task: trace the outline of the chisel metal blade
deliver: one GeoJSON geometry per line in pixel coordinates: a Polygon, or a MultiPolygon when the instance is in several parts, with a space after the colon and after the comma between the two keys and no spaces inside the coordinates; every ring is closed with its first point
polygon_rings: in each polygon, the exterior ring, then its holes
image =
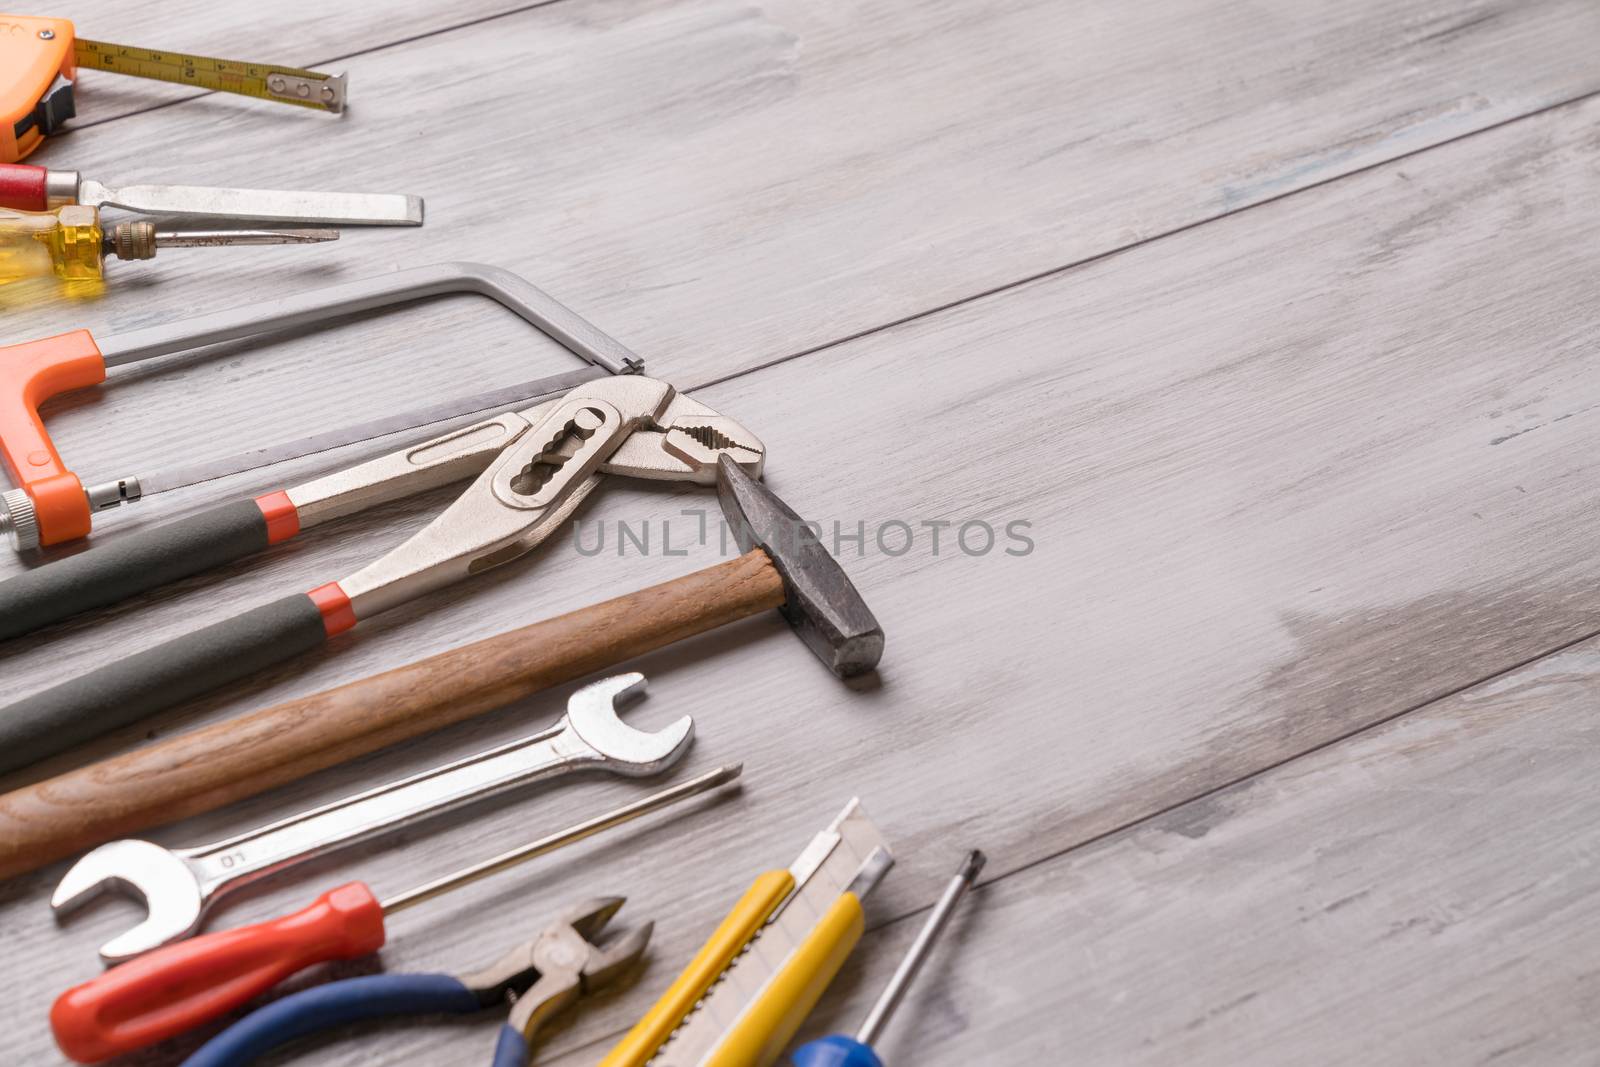
{"type": "Polygon", "coordinates": [[[149,184],[110,188],[96,181],[82,180],[78,185],[77,202],[86,206],[109,207],[176,218],[223,219],[306,224],[419,226],[424,222],[423,198],[404,194],[376,194],[308,191],[287,191],[149,184]]]}

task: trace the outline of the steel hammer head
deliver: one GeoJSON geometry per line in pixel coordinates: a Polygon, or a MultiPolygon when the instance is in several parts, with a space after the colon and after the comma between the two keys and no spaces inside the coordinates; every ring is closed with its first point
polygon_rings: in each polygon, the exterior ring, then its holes
{"type": "Polygon", "coordinates": [[[881,659],[885,639],[882,629],[851,580],[799,516],[725,453],[718,460],[717,490],[720,505],[743,551],[759,547],[766,553],[783,579],[786,600],[780,610],[810,649],[840,678],[862,674],[874,669],[881,659]]]}

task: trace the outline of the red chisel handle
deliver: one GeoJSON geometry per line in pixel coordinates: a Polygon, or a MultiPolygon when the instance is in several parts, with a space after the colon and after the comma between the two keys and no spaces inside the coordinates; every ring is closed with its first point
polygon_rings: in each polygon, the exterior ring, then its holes
{"type": "Polygon", "coordinates": [[[178,942],[140,956],[62,994],[51,1009],[51,1025],[58,1045],[67,1056],[80,1063],[95,1063],[168,1039],[237,1008],[293,974],[316,963],[373,954],[385,941],[382,906],[364,883],[352,882],[329,891],[304,910],[269,921],[178,942]]]}
{"type": "Polygon", "coordinates": [[[47,168],[37,166],[11,163],[0,165],[0,208],[33,211],[44,211],[48,209],[47,168]]]}

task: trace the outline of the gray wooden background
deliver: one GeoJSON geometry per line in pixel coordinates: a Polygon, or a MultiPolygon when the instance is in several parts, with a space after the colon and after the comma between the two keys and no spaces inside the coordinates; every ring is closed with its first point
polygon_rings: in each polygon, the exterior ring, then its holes
{"type": "MultiPolygon", "coordinates": [[[[1135,4],[1098,0],[605,0],[127,5],[94,0],[65,9],[85,37],[348,69],[354,106],[343,120],[87,73],[76,127],[35,159],[103,179],[417,191],[429,200],[424,230],[357,232],[322,248],[181,252],[122,266],[103,299],[65,301],[33,286],[0,289],[7,342],[87,325],[103,333],[420,262],[479,258],[520,271],[643,354],[649,370],[736,416],[766,439],[771,485],[824,524],[912,523],[911,552],[842,551],[889,634],[881,677],[850,689],[829,678],[773,615],[647,658],[646,724],[692,711],[701,727],[690,770],[745,760],[743,796],[613,836],[397,918],[379,965],[390,970],[474,968],[571,899],[608,891],[629,896],[625,917],[658,920],[653,964],[633,991],[587,1005],[551,1034],[538,1062],[588,1064],[651,1002],[757,871],[784,864],[854,794],[896,843],[900,863],[870,905],[871,932],[810,1023],[813,1032],[852,1026],[966,847],[991,853],[984,883],[883,1042],[896,1064],[1593,1063],[1600,975],[1600,637],[1600,301],[1600,7],[1591,0],[1188,0],[1135,4]],[[950,535],[967,521],[1030,522],[1031,554],[963,554],[950,535]]],[[[50,428],[74,468],[92,478],[138,473],[569,366],[503,312],[460,298],[296,338],[153,363],[49,409],[50,428]]],[[[718,554],[582,557],[563,539],[533,557],[365,625],[330,651],[98,745],[87,758],[359,676],[696,568],[718,554]]],[[[420,527],[449,492],[322,529],[299,545],[0,649],[0,676],[15,695],[261,601],[339,577],[420,527]]],[[[592,779],[507,798],[275,881],[215,917],[225,926],[284,912],[349,876],[394,892],[652,787],[592,779]]],[[[110,903],[58,928],[45,904],[62,864],[0,887],[7,1063],[56,1063],[45,1014],[56,992],[97,972],[93,947],[132,920],[133,904],[110,903]]],[[[557,692],[153,835],[166,844],[196,844],[538,728],[565,700],[557,692]]],[[[275,1064],[485,1063],[499,1016],[376,1027],[301,1046],[275,1064]]],[[[706,493],[610,485],[586,509],[589,520],[692,524],[706,493]]],[[[104,537],[281,482],[294,468],[204,485],[103,518],[104,537]]],[[[192,1040],[130,1059],[143,1067],[176,1063],[192,1040]]]]}

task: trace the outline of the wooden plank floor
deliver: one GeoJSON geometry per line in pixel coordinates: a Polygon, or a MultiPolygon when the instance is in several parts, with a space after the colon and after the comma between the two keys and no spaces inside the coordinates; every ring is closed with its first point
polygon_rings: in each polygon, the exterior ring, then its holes
{"type": "MultiPolygon", "coordinates": [[[[552,1033],[539,1062],[590,1063],[666,984],[754,872],[785,861],[852,795],[860,795],[901,856],[871,908],[872,934],[810,1024],[820,1032],[855,1020],[966,846],[991,853],[985,884],[884,1044],[892,1063],[1578,1063],[1596,1039],[1592,724],[1600,571],[1592,549],[1600,470],[1593,283],[1600,197],[1600,10],[1587,0],[1314,4],[1277,0],[1140,5],[558,0],[542,4],[168,5],[137,11],[97,0],[70,12],[86,35],[221,54],[255,51],[349,67],[355,106],[341,122],[180,90],[85,77],[80,126],[38,159],[106,179],[409,189],[429,197],[423,231],[355,233],[326,248],[177,253],[123,269],[102,299],[65,303],[31,287],[0,291],[9,341],[86,325],[105,332],[424,261],[481,258],[519,270],[646,356],[648,368],[752,426],[770,446],[770,484],[825,527],[910,523],[912,548],[839,546],[890,636],[881,677],[849,689],[827,677],[773,617],[648,657],[647,725],[692,710],[701,727],[689,770],[745,760],[744,794],[403,915],[379,964],[390,971],[471,968],[573,897],[617,891],[657,924],[654,963],[634,991],[588,1006],[552,1033]],[[1028,553],[964,553],[953,533],[965,522],[1027,523],[1028,553]]],[[[267,442],[568,365],[506,316],[454,298],[308,337],[164,362],[49,410],[52,431],[77,470],[107,477],[267,442]]],[[[583,558],[565,538],[530,558],[372,622],[328,651],[75,753],[30,776],[359,676],[704,565],[718,551],[583,558]]],[[[301,544],[0,648],[0,674],[16,694],[357,566],[427,522],[446,492],[340,523],[301,544]]],[[[273,881],[216,916],[220,925],[274,915],[348,876],[397,890],[651,787],[585,780],[486,805],[273,881]]],[[[93,947],[131,921],[133,905],[107,904],[58,927],[45,904],[63,863],[0,886],[10,1063],[58,1062],[44,1017],[57,991],[96,972],[93,947]]],[[[555,693],[151,835],[167,844],[196,844],[529,731],[559,711],[555,693]]],[[[483,1062],[496,1018],[337,1034],[269,1062],[339,1065],[483,1062]]],[[[704,493],[608,485],[586,509],[590,521],[693,525],[704,493]]],[[[304,463],[183,491],[103,518],[104,538],[288,478],[304,463]]],[[[192,1039],[129,1058],[150,1067],[179,1062],[192,1039]]]]}

